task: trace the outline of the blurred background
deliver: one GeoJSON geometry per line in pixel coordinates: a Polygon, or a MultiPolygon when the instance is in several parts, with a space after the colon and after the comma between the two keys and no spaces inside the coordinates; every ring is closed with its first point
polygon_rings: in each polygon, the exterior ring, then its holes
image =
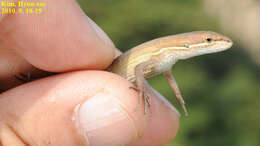
{"type": "Polygon", "coordinates": [[[260,146],[260,42],[260,0],[165,0],[105,0],[101,1],[93,0],[77,0],[88,16],[94,20],[110,37],[118,48],[124,52],[124,51],[144,42],[158,37],[180,33],[201,30],[210,30],[222,33],[228,36],[234,41],[234,45],[230,50],[220,53],[196,57],[184,61],[180,61],[175,64],[173,69],[173,73],[178,83],[187,104],[189,113],[189,117],[185,118],[181,109],[162,74],[149,80],[150,84],[163,95],[175,106],[178,108],[182,115],[180,129],[176,139],[166,146],[234,146],[260,146]]]}

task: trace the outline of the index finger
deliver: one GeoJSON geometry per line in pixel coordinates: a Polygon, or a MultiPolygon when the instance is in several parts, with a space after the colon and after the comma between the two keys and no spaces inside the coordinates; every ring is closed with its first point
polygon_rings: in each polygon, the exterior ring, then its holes
{"type": "Polygon", "coordinates": [[[86,16],[79,6],[76,1],[68,0],[58,0],[54,1],[50,0],[45,0],[46,5],[41,14],[16,14],[13,16],[7,15],[1,16],[0,23],[0,38],[5,38],[0,40],[1,44],[5,46],[5,48],[15,50],[32,65],[46,71],[57,72],[61,72],[73,70],[88,69],[104,69],[112,62],[114,55],[114,46],[112,42],[102,30],[91,20],[86,16]]]}

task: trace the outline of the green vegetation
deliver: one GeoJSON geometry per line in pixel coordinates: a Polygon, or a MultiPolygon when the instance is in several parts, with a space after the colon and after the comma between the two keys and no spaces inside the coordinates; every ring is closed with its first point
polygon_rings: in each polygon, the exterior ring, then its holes
{"type": "MultiPolygon", "coordinates": [[[[209,146],[207,145],[216,146],[260,146],[260,118],[259,114],[260,100],[260,73],[260,68],[253,63],[236,40],[234,40],[235,46],[226,52],[197,57],[184,61],[178,62],[174,67],[173,72],[182,92],[187,104],[190,115],[188,118],[181,117],[181,127],[176,139],[171,142],[168,146],[209,146]]],[[[114,0],[106,0],[102,1],[90,0],[79,0],[80,4],[89,17],[93,19],[111,38],[117,47],[124,51],[148,40],[166,35],[197,30],[210,30],[220,32],[218,21],[213,18],[209,18],[203,10],[202,0],[166,0],[162,1],[154,0],[126,0],[122,1],[114,0]]],[[[152,86],[165,96],[174,105],[182,112],[181,108],[177,103],[174,95],[162,75],[149,80],[152,86]]]]}

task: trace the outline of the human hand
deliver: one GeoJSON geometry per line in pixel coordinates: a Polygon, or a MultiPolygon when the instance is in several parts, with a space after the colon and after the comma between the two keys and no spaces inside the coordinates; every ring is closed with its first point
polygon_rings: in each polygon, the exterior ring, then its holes
{"type": "Polygon", "coordinates": [[[101,146],[130,145],[134,146],[141,145],[163,145],[169,142],[176,135],[179,125],[179,120],[177,111],[160,95],[151,98],[150,114],[144,115],[142,108],[137,109],[139,101],[138,93],[130,89],[131,83],[117,75],[103,71],[93,71],[105,69],[112,61],[116,50],[112,42],[102,30],[91,20],[84,14],[75,1],[56,1],[46,0],[47,6],[44,13],[36,16],[30,15],[0,16],[0,89],[10,89],[0,94],[0,145],[12,145],[13,146],[25,144],[30,145],[71,145],[90,145],[101,146]],[[54,72],[59,72],[59,74],[51,76],[35,81],[18,86],[20,82],[12,76],[22,71],[24,73],[29,72],[38,77],[45,76],[45,71],[54,72]]]}

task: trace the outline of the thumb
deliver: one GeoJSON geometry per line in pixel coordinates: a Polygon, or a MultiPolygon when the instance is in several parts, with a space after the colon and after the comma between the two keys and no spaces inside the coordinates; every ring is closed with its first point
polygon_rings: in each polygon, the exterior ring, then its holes
{"type": "Polygon", "coordinates": [[[125,145],[134,141],[142,135],[146,125],[147,120],[142,110],[134,110],[138,104],[138,99],[132,96],[138,96],[134,90],[129,90],[130,83],[116,75],[110,73],[99,71],[82,71],[63,74],[28,83],[8,91],[0,95],[0,145],[56,145],[67,145],[71,146],[76,145],[100,145],[105,146],[125,145]]]}

